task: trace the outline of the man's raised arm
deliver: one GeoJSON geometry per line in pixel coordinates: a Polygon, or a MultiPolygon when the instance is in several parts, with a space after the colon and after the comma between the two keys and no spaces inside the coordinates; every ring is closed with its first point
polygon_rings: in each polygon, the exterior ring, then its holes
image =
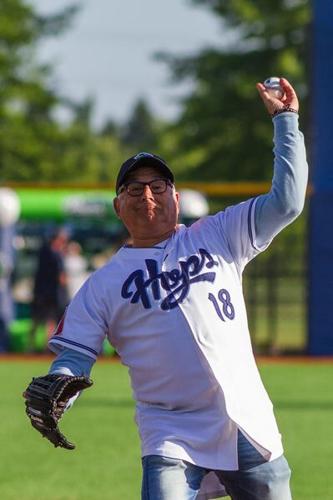
{"type": "Polygon", "coordinates": [[[301,213],[304,205],[308,175],[308,169],[303,136],[298,127],[298,117],[299,105],[296,92],[286,79],[280,78],[280,84],[284,91],[284,96],[280,99],[272,96],[262,83],[258,83],[257,88],[267,110],[272,117],[274,126],[274,173],[270,192],[258,197],[255,208],[256,243],[257,248],[267,245],[272,238],[301,213]]]}

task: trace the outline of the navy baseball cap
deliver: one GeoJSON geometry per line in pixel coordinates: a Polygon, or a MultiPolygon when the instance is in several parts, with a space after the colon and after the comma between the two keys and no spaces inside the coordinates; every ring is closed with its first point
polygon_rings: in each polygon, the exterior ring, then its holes
{"type": "Polygon", "coordinates": [[[130,158],[124,162],[121,166],[117,177],[116,184],[116,193],[124,182],[127,175],[134,170],[140,166],[152,166],[158,168],[163,174],[163,175],[173,183],[174,183],[174,176],[172,172],[166,163],[165,160],[158,156],[151,153],[141,152],[136,155],[130,158]]]}

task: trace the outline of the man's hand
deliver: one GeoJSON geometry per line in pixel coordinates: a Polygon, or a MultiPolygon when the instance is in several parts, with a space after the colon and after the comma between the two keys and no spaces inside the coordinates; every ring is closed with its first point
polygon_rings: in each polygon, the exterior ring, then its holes
{"type": "Polygon", "coordinates": [[[289,108],[294,111],[298,112],[299,108],[299,104],[297,96],[295,91],[289,82],[284,78],[280,78],[280,85],[284,92],[283,98],[279,99],[271,95],[266,88],[262,83],[257,83],[256,86],[259,93],[263,101],[266,108],[271,116],[278,112],[289,108]]]}

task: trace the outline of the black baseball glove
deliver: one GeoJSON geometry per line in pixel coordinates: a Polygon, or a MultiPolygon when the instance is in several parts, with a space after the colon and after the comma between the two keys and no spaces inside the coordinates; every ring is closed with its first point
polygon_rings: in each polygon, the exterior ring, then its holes
{"type": "Polygon", "coordinates": [[[84,376],[73,376],[58,374],[51,374],[33,379],[23,394],[25,400],[26,412],[31,422],[32,426],[57,447],[59,446],[70,450],[74,449],[75,445],[67,440],[65,436],[61,433],[58,427],[58,423],[66,408],[68,401],[72,397],[78,392],[91,386],[93,383],[90,379],[84,376]]]}

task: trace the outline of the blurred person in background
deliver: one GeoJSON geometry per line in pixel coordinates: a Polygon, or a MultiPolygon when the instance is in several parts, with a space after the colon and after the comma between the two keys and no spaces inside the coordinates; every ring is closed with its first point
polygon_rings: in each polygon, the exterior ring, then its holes
{"type": "Polygon", "coordinates": [[[28,342],[28,352],[34,352],[36,348],[35,343],[35,339],[37,330],[40,325],[46,326],[47,339],[49,339],[61,317],[69,301],[68,282],[65,266],[65,256],[68,240],[68,233],[63,229],[57,229],[42,245],[39,251],[36,272],[34,277],[33,296],[31,307],[31,313],[32,325],[29,333],[28,342]]]}
{"type": "Polygon", "coordinates": [[[0,353],[7,352],[10,346],[10,342],[9,327],[11,322],[14,318],[14,307],[11,288],[11,278],[13,270],[13,261],[8,251],[5,252],[3,248],[3,239],[5,236],[3,231],[0,231],[0,353]]]}
{"type": "Polygon", "coordinates": [[[65,265],[65,269],[67,276],[67,284],[68,288],[69,298],[72,299],[89,275],[87,270],[88,266],[87,260],[85,258],[82,253],[82,248],[80,244],[76,241],[69,241],[67,245],[64,260],[65,265]]]}
{"type": "Polygon", "coordinates": [[[15,266],[15,250],[14,246],[15,226],[20,214],[20,203],[17,195],[11,188],[0,188],[0,352],[5,352],[9,350],[10,346],[10,335],[9,330],[11,321],[14,319],[14,302],[12,294],[12,279],[15,266]]]}

